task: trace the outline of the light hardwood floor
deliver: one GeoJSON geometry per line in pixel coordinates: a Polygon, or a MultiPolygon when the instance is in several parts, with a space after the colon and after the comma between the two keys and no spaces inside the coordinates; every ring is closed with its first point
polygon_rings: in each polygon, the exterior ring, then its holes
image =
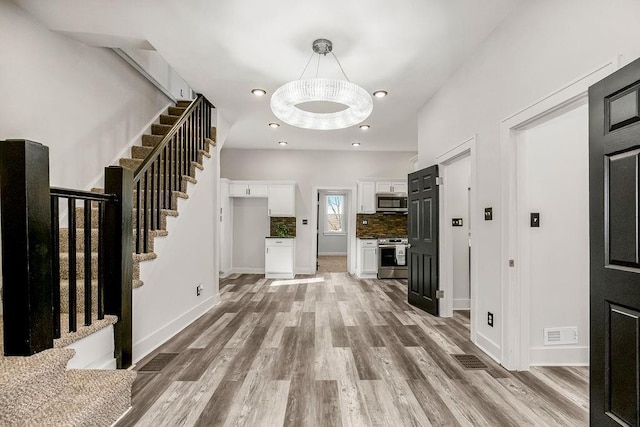
{"type": "Polygon", "coordinates": [[[433,317],[406,304],[406,281],[388,280],[359,280],[346,273],[327,273],[314,276],[297,276],[295,280],[267,280],[258,275],[237,275],[221,281],[221,303],[136,366],[145,370],[145,364],[159,354],[170,361],[160,372],[140,371],[133,390],[133,409],[117,426],[220,426],[224,425],[257,426],[458,426],[568,426],[588,424],[588,369],[583,367],[561,368],[534,368],[529,372],[508,372],[469,342],[469,312],[458,313],[451,319],[433,317]],[[474,354],[489,367],[483,370],[465,370],[451,354],[474,354]]]}

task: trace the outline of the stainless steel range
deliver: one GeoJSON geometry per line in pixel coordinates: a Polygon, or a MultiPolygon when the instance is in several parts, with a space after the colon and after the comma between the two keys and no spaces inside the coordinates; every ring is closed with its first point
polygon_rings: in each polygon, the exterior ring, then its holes
{"type": "Polygon", "coordinates": [[[393,278],[408,278],[407,255],[407,250],[408,238],[380,238],[378,241],[378,251],[379,255],[378,264],[378,279],[393,278]]]}

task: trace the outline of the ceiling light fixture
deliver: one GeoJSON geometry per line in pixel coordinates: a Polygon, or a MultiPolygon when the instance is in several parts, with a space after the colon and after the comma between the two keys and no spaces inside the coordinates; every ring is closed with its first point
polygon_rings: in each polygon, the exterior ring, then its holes
{"type": "Polygon", "coordinates": [[[362,144],[359,142],[353,142],[352,145],[354,147],[358,147],[362,144]]]}
{"type": "Polygon", "coordinates": [[[288,143],[285,141],[279,141],[279,145],[284,146],[286,146],[288,143]]]}
{"type": "Polygon", "coordinates": [[[347,128],[363,121],[371,114],[373,107],[371,95],[361,87],[351,82],[346,75],[338,59],[332,51],[332,42],[325,39],[317,39],[312,43],[313,52],[299,79],[285,84],[276,90],[271,97],[271,108],[276,117],[288,124],[302,128],[321,130],[329,130],[347,128]],[[325,78],[318,78],[317,73],[320,62],[320,56],[326,56],[328,52],[332,54],[344,76],[345,80],[325,78]],[[320,113],[306,110],[299,107],[303,103],[318,103],[316,102],[340,104],[345,108],[338,111],[320,113]],[[314,53],[318,54],[318,64],[315,78],[302,79],[310,63],[314,53]]]}
{"type": "Polygon", "coordinates": [[[269,123],[268,126],[272,128],[276,128],[280,127],[280,124],[273,122],[271,123],[269,123]]]}
{"type": "Polygon", "coordinates": [[[362,130],[366,130],[370,129],[371,126],[367,124],[364,124],[359,126],[359,128],[362,130]]]}
{"type": "Polygon", "coordinates": [[[251,90],[251,93],[256,96],[260,97],[266,95],[266,91],[263,89],[256,88],[256,89],[251,90]]]}
{"type": "Polygon", "coordinates": [[[388,92],[383,90],[379,90],[374,92],[373,91],[373,96],[377,97],[378,98],[382,98],[388,95],[388,92]]]}

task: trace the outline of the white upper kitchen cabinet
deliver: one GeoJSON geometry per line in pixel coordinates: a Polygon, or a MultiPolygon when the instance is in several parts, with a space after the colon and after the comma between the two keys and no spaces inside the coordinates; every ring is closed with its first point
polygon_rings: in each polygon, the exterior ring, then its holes
{"type": "Polygon", "coordinates": [[[280,183],[278,184],[269,184],[268,189],[268,215],[271,217],[295,217],[295,183],[280,183]]]}
{"type": "Polygon", "coordinates": [[[385,181],[376,183],[376,193],[407,193],[407,185],[406,181],[395,180],[393,181],[385,181]]]}
{"type": "Polygon", "coordinates": [[[230,181],[229,186],[229,197],[268,197],[268,186],[266,183],[243,181],[230,181]]]}
{"type": "Polygon", "coordinates": [[[376,183],[374,182],[363,181],[358,183],[358,209],[357,213],[371,214],[376,212],[376,203],[375,199],[376,189],[376,183]]]}

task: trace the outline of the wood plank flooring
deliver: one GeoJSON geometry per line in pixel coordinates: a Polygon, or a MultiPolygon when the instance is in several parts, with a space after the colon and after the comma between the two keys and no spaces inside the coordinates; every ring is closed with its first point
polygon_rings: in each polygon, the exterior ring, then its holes
{"type": "Polygon", "coordinates": [[[537,426],[588,426],[588,369],[584,367],[534,368],[529,372],[508,372],[469,342],[469,312],[459,312],[451,319],[433,317],[406,304],[406,280],[360,280],[346,273],[325,273],[314,276],[298,276],[293,280],[267,280],[261,275],[235,275],[221,281],[221,303],[138,364],[139,373],[133,388],[133,408],[117,426],[537,426]],[[489,367],[484,370],[465,370],[451,354],[474,354],[489,367]],[[170,356],[160,356],[168,364],[159,371],[144,371],[145,364],[163,353],[175,353],[170,356]]]}

